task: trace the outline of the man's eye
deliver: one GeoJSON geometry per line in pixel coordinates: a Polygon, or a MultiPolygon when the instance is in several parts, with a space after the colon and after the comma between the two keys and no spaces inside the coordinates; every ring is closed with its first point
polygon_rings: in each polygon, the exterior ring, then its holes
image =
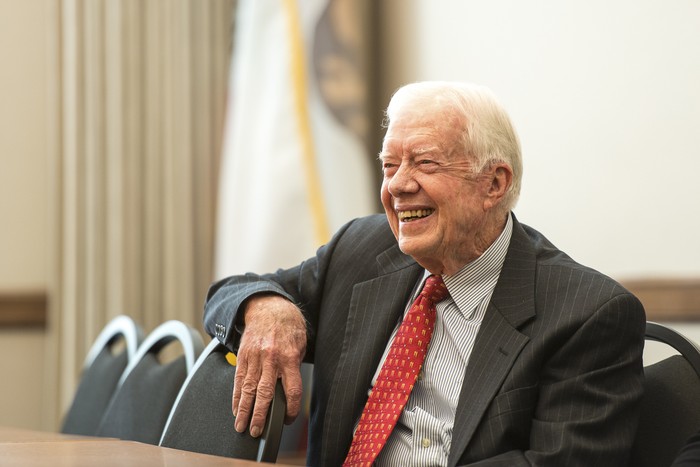
{"type": "Polygon", "coordinates": [[[419,161],[418,160],[418,165],[426,165],[435,164],[435,161],[428,159],[424,159],[419,161]]]}

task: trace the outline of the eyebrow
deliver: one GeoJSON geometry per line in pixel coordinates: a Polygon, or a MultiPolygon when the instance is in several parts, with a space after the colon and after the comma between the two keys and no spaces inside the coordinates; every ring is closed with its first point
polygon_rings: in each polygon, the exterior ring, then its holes
{"type": "MultiPolygon", "coordinates": [[[[432,146],[423,146],[411,149],[409,155],[412,157],[419,156],[425,154],[436,152],[442,152],[438,145],[434,145],[432,146]]],[[[378,160],[382,160],[393,155],[393,153],[389,151],[379,151],[377,158],[378,160]]]]}

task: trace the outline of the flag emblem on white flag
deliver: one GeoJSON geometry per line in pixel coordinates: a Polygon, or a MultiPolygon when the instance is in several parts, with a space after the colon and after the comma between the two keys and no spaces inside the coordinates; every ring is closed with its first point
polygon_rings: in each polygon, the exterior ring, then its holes
{"type": "Polygon", "coordinates": [[[361,134],[366,131],[366,84],[363,73],[346,54],[338,53],[338,47],[357,52],[357,36],[361,30],[346,27],[353,19],[355,3],[351,0],[238,0],[227,119],[220,178],[216,248],[216,278],[247,272],[267,273],[282,267],[290,267],[313,255],[338,227],[353,218],[376,212],[377,187],[374,182],[373,163],[361,134]]]}

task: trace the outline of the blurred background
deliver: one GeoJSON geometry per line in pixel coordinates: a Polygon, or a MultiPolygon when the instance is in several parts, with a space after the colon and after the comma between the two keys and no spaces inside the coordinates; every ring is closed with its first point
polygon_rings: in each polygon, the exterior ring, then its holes
{"type": "Polygon", "coordinates": [[[591,0],[587,1],[519,0],[257,0],[0,0],[0,371],[0,425],[56,430],[73,394],[86,351],[108,319],[125,312],[149,331],[167,319],[180,319],[201,329],[202,307],[210,282],[230,274],[289,266],[310,255],[347,219],[379,211],[378,196],[382,113],[393,91],[403,83],[431,79],[472,81],[490,87],[508,109],[521,139],[525,167],[521,199],[515,211],[520,221],[534,227],[578,261],[614,277],[640,296],[651,320],[665,322],[700,341],[700,248],[697,243],[700,158],[700,2],[689,0],[591,0]]]}

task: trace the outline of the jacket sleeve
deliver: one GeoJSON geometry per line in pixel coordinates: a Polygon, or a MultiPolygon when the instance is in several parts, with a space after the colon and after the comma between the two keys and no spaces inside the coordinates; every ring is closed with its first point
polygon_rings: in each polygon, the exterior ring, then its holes
{"type": "Polygon", "coordinates": [[[335,249],[346,231],[355,221],[352,221],[339,230],[329,243],[319,248],[315,256],[290,269],[280,269],[276,273],[261,275],[250,273],[226,278],[212,284],[207,294],[204,310],[203,322],[205,331],[212,337],[217,337],[230,351],[237,352],[243,328],[242,323],[242,312],[247,299],[256,294],[279,294],[295,304],[301,309],[308,324],[307,360],[313,352],[313,345],[316,326],[327,270],[335,249]]]}

